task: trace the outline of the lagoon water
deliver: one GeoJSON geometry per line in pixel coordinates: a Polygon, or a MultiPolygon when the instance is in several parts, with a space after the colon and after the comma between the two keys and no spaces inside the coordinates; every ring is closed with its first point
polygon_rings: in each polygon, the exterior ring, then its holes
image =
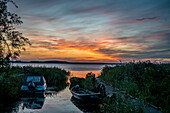
{"type": "MultiPolygon", "coordinates": [[[[73,99],[72,100],[72,95],[70,92],[68,87],[67,87],[61,91],[58,92],[47,90],[51,93],[46,93],[46,97],[44,98],[33,99],[31,98],[26,100],[22,100],[18,102],[18,105],[15,105],[13,108],[15,112],[23,113],[76,113],[89,112],[93,111],[93,109],[89,109],[77,107],[75,106],[82,104],[80,103],[79,103],[76,105],[73,99]],[[33,109],[33,107],[35,107],[40,106],[40,104],[42,108],[38,109],[33,109]],[[37,102],[38,104],[35,103],[37,102]],[[28,106],[25,106],[26,105],[28,106]]],[[[56,67],[64,69],[70,71],[72,77],[85,77],[86,74],[90,72],[92,72],[96,74],[96,76],[98,76],[105,65],[95,64],[61,64],[43,63],[14,63],[10,65],[17,66],[41,66],[52,67],[56,67]]],[[[112,66],[114,66],[113,64],[112,66]]]]}

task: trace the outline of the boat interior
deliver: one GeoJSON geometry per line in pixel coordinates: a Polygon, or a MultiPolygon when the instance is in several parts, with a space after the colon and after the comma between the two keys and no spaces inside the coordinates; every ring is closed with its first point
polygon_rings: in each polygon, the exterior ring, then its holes
{"type": "Polygon", "coordinates": [[[74,89],[73,88],[74,92],[81,94],[93,94],[95,93],[88,90],[86,90],[82,88],[77,88],[79,89],[74,89]]]}

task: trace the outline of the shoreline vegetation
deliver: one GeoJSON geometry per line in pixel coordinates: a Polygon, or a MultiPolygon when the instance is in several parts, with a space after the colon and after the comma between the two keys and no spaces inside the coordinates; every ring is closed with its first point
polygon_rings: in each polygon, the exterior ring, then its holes
{"type": "Polygon", "coordinates": [[[162,112],[166,113],[170,112],[169,101],[170,103],[170,88],[169,90],[170,84],[170,64],[154,64],[149,61],[145,61],[147,62],[131,62],[125,65],[118,65],[114,67],[111,67],[107,66],[103,68],[101,73],[102,74],[98,77],[106,82],[105,83],[115,88],[124,93],[125,98],[119,97],[123,95],[119,93],[117,95],[113,95],[114,98],[113,101],[108,100],[108,98],[104,98],[104,106],[101,108],[105,111],[114,112],[132,112],[131,110],[133,110],[133,112],[141,112],[142,108],[138,108],[128,99],[129,97],[133,98],[137,100],[141,103],[145,103],[143,104],[148,105],[157,106],[154,108],[156,108],[162,112]]]}
{"type": "MultiPolygon", "coordinates": [[[[68,86],[68,77],[70,76],[70,72],[56,67],[33,67],[29,66],[23,67],[15,66],[9,66],[5,67],[0,67],[0,89],[1,87],[0,94],[0,111],[6,111],[6,107],[9,107],[9,105],[15,105],[13,104],[20,100],[21,95],[20,90],[21,84],[24,82],[26,75],[42,75],[44,76],[46,80],[47,86],[51,87],[51,86],[55,88],[54,90],[58,92],[59,91],[63,89],[67,86],[68,86]],[[8,99],[8,102],[5,100],[8,99]]],[[[10,112],[12,111],[12,108],[8,108],[10,112]]]]}

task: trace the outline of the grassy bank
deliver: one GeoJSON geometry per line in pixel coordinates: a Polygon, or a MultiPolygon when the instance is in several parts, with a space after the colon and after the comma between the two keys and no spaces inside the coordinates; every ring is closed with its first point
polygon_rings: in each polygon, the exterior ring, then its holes
{"type": "Polygon", "coordinates": [[[154,64],[148,61],[147,62],[129,63],[126,65],[111,67],[104,67],[101,74],[100,78],[102,78],[106,83],[111,85],[114,87],[126,92],[128,94],[129,94],[135,98],[139,98],[138,99],[143,101],[147,104],[149,103],[154,105],[158,107],[164,112],[170,112],[169,104],[170,100],[170,88],[169,90],[170,84],[170,64],[154,64]]]}

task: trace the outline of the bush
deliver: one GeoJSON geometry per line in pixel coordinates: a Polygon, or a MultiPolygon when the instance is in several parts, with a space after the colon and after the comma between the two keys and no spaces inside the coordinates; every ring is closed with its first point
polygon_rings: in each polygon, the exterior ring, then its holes
{"type": "Polygon", "coordinates": [[[84,82],[83,80],[83,84],[84,88],[89,90],[92,91],[96,92],[97,86],[96,88],[97,85],[95,81],[94,82],[93,78],[86,78],[84,82]]]}
{"type": "Polygon", "coordinates": [[[9,101],[12,101],[16,99],[20,96],[19,91],[20,86],[19,88],[19,86],[23,83],[24,79],[24,77],[20,76],[16,76],[10,75],[12,76],[2,75],[1,73],[0,78],[4,79],[2,80],[4,81],[1,81],[0,85],[1,89],[0,94],[0,100],[7,99],[7,97],[9,101]]]}

